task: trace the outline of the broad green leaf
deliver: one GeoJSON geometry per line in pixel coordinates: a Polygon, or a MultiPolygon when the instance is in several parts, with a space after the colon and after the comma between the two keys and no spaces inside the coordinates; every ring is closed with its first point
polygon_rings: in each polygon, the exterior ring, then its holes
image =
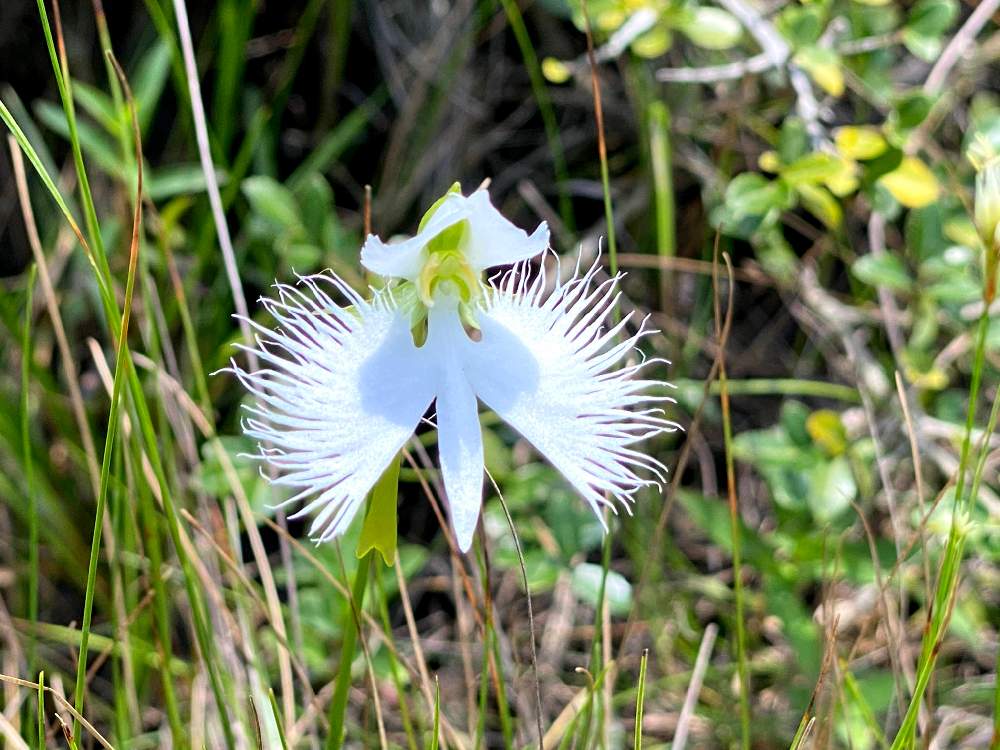
{"type": "MultiPolygon", "coordinates": [[[[580,599],[591,606],[596,607],[599,601],[600,589],[603,572],[601,566],[590,563],[581,563],[573,569],[571,581],[572,590],[580,599]]],[[[628,614],[631,608],[632,598],[632,586],[620,573],[609,569],[605,582],[605,601],[611,614],[617,616],[623,616],[628,614]]]]}
{"type": "Polygon", "coordinates": [[[73,80],[73,97],[77,104],[105,129],[110,136],[117,137],[120,131],[120,119],[115,109],[113,100],[108,94],[82,81],[73,80]]]}
{"type": "Polygon", "coordinates": [[[937,36],[927,36],[911,29],[904,29],[902,33],[902,40],[906,48],[916,57],[927,62],[931,62],[935,60],[941,52],[943,45],[942,37],[937,36]]]}
{"type": "Polygon", "coordinates": [[[397,503],[400,461],[398,456],[394,457],[373,488],[359,539],[356,555],[360,560],[372,549],[378,550],[385,564],[390,567],[394,565],[397,546],[397,503]]]}
{"type": "Polygon", "coordinates": [[[794,48],[798,49],[815,44],[821,36],[826,20],[826,14],[820,3],[808,5],[789,4],[778,16],[776,23],[778,29],[788,40],[794,48]]]}
{"type": "Polygon", "coordinates": [[[333,193],[325,177],[317,173],[313,173],[307,177],[292,191],[304,226],[311,240],[320,246],[324,245],[326,227],[329,222],[336,221],[334,209],[334,202],[333,193]]]}
{"type": "Polygon", "coordinates": [[[725,198],[726,206],[738,219],[747,216],[760,216],[774,209],[780,210],[788,207],[789,191],[780,181],[770,181],[758,174],[749,172],[736,175],[726,188],[725,198]]]}
{"type": "Polygon", "coordinates": [[[929,114],[934,102],[930,96],[918,90],[904,94],[897,100],[888,118],[888,124],[899,138],[905,138],[907,133],[921,124],[929,114]]]}
{"type": "Polygon", "coordinates": [[[832,49],[810,46],[801,49],[794,57],[794,62],[807,72],[812,79],[825,91],[832,96],[839,97],[843,95],[845,88],[845,82],[839,55],[832,49]]]}
{"type": "Polygon", "coordinates": [[[796,115],[789,115],[784,120],[780,129],[777,149],[782,163],[789,164],[804,156],[810,151],[811,145],[810,137],[802,119],[796,115]]]}
{"type": "Polygon", "coordinates": [[[918,0],[911,11],[906,23],[905,30],[914,32],[927,37],[941,37],[954,22],[958,12],[958,4],[956,0],[918,0]]]}
{"type": "Polygon", "coordinates": [[[828,461],[817,464],[809,473],[809,486],[808,505],[814,517],[821,522],[828,522],[848,508],[857,495],[857,486],[848,459],[844,454],[828,461]]]}
{"type": "Polygon", "coordinates": [[[678,27],[695,44],[705,49],[722,50],[731,48],[739,42],[742,36],[742,28],[738,20],[728,12],[719,8],[709,7],[696,7],[678,27]]]}
{"type": "Polygon", "coordinates": [[[846,158],[864,161],[875,158],[884,152],[888,145],[882,133],[875,126],[845,126],[835,129],[834,134],[835,143],[838,151],[846,158]]]}
{"type": "Polygon", "coordinates": [[[241,185],[242,191],[250,203],[255,213],[285,228],[296,226],[300,224],[299,210],[291,191],[286,187],[272,178],[265,176],[259,175],[246,178],[241,185]]]}
{"type": "MultiPolygon", "coordinates": [[[[200,193],[205,190],[205,176],[199,163],[179,163],[158,167],[152,172],[147,172],[147,177],[144,189],[148,197],[155,202],[166,200],[181,195],[188,195],[200,193]]],[[[217,169],[216,176],[220,186],[226,184],[228,176],[217,169]]]]}
{"type": "Polygon", "coordinates": [[[937,200],[940,192],[940,187],[936,177],[923,161],[916,157],[904,157],[899,167],[880,178],[879,182],[888,190],[899,203],[908,208],[920,208],[928,205],[937,200]]]}
{"type": "Polygon", "coordinates": [[[862,256],[855,261],[851,268],[852,274],[861,281],[874,287],[884,287],[894,290],[903,291],[912,289],[913,281],[905,267],[897,256],[889,252],[878,255],[870,254],[862,256]]]}
{"type": "Polygon", "coordinates": [[[172,55],[171,46],[161,37],[145,53],[139,62],[131,79],[141,132],[147,132],[169,74],[172,55]]]}

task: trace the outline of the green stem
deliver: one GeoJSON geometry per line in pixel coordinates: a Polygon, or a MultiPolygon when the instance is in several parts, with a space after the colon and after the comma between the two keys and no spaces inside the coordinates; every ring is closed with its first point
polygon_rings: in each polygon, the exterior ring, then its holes
{"type": "Polygon", "coordinates": [[[648,649],[643,652],[641,657],[635,718],[635,725],[633,743],[633,750],[641,750],[642,744],[642,736],[643,714],[645,694],[645,687],[648,657],[648,649]]]}
{"type": "MultiPolygon", "coordinates": [[[[101,469],[100,484],[93,531],[81,632],[81,643],[78,657],[74,704],[77,712],[82,713],[86,681],[88,644],[90,631],[103,524],[110,481],[110,469],[118,428],[125,368],[128,330],[134,291],[138,250],[138,235],[135,234],[126,283],[125,298],[118,343],[107,432],[101,469]]],[[[74,737],[79,744],[83,728],[77,720],[74,724],[74,737]]]]}
{"type": "MultiPolygon", "coordinates": [[[[986,338],[989,327],[989,306],[985,306],[978,325],[964,436],[962,442],[953,504],[952,521],[930,614],[930,621],[924,632],[913,694],[891,748],[895,750],[912,747],[915,743],[917,721],[924,693],[930,681],[944,634],[950,620],[951,604],[957,588],[970,511],[974,497],[965,501],[965,488],[971,450],[977,403],[985,361],[986,338]]],[[[973,485],[978,488],[978,481],[973,485]]]]}
{"type": "MultiPolygon", "coordinates": [[[[670,118],[669,109],[662,101],[654,100],[648,104],[647,112],[655,214],[655,219],[658,254],[663,257],[673,257],[676,253],[676,246],[673,185],[672,178],[672,152],[670,136],[670,118]]],[[[670,309],[670,292],[671,288],[669,271],[663,268],[660,275],[660,307],[665,311],[670,309]]]]}
{"type": "Polygon", "coordinates": [[[742,750],[750,750],[750,687],[746,648],[745,609],[742,575],[742,543],[741,520],[736,489],[729,393],[725,356],[725,328],[727,324],[722,316],[718,283],[718,257],[716,257],[713,278],[713,300],[716,324],[716,335],[719,341],[718,372],[718,384],[721,406],[728,502],[730,519],[734,585],[737,670],[739,681],[739,709],[741,744],[742,750]]]}
{"type": "MultiPolygon", "coordinates": [[[[22,351],[21,390],[21,435],[24,466],[25,491],[28,499],[29,528],[28,613],[28,618],[34,624],[38,618],[39,584],[39,536],[38,501],[34,488],[34,476],[30,432],[30,405],[29,392],[31,357],[31,328],[33,304],[33,292],[37,270],[37,266],[33,264],[30,269],[27,280],[25,296],[25,307],[21,346],[22,351]]],[[[28,670],[33,672],[35,665],[35,640],[33,637],[29,645],[28,658],[28,670]]]]}
{"type": "Polygon", "coordinates": [[[45,746],[45,712],[44,703],[45,691],[44,687],[45,683],[45,675],[44,671],[40,671],[38,675],[37,705],[36,728],[38,744],[37,747],[44,750],[45,746]]]}
{"type": "Polygon", "coordinates": [[[360,616],[363,606],[369,570],[374,556],[374,550],[370,550],[358,563],[352,588],[352,595],[343,624],[344,638],[341,649],[341,657],[330,709],[330,731],[326,745],[327,750],[337,750],[342,747],[348,694],[351,683],[351,668],[357,641],[360,616]]]}
{"type": "MultiPolygon", "coordinates": [[[[727,390],[730,395],[747,396],[795,396],[825,398],[852,403],[860,403],[860,397],[857,388],[829,382],[789,378],[750,378],[752,379],[731,380],[727,381],[727,390]]],[[[721,392],[720,381],[715,381],[710,386],[710,394],[718,396],[721,392]]],[[[691,383],[695,381],[684,381],[691,383]]]]}
{"type": "Polygon", "coordinates": [[[575,219],[567,186],[568,180],[568,169],[562,144],[558,123],[537,56],[517,3],[512,0],[500,0],[522,55],[529,78],[534,97],[538,106],[552,157],[559,203],[560,217],[569,235],[575,234],[575,219]]]}

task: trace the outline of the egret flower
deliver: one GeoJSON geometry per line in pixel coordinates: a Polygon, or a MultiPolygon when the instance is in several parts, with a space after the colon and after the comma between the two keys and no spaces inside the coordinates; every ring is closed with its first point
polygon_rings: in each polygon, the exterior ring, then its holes
{"type": "Polygon", "coordinates": [[[484,188],[465,196],[453,189],[428,210],[416,235],[391,244],[369,235],[360,254],[363,266],[388,280],[366,300],[331,271],[298,279],[299,285],[276,284],[277,298],[260,300],[279,326],[273,330],[250,320],[262,369],[250,373],[233,362],[231,369],[256,399],[243,423],[245,434],[260,442],[258,457],[276,470],[273,482],[295,492],[284,504],[303,504],[295,516],[314,514],[310,534],[317,542],[332,539],[347,528],[376,481],[414,433],[431,404],[435,403],[440,465],[454,537],[463,553],[469,549],[481,509],[484,474],[483,441],[477,406],[480,401],[527,439],[569,482],[603,521],[601,507],[629,506],[639,488],[662,481],[665,466],[635,448],[641,440],[676,429],[656,403],[673,399],[650,392],[666,384],[640,376],[640,370],[653,362],[635,358],[637,341],[650,333],[643,320],[637,332],[623,337],[630,315],[607,328],[603,324],[618,300],[617,277],[600,280],[598,264],[550,287],[544,270],[532,274],[529,260],[547,251],[550,233],[544,222],[529,236],[498,213],[484,188]],[[512,264],[513,268],[486,282],[485,269],[512,264]]]}

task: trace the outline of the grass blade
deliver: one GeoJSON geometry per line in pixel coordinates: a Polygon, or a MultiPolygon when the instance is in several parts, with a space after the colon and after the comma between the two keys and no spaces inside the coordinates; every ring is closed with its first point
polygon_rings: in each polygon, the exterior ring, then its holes
{"type": "MultiPolygon", "coordinates": [[[[121,394],[127,358],[128,334],[137,268],[142,211],[142,188],[143,184],[142,149],[134,103],[128,92],[129,110],[132,124],[136,159],[136,193],[124,303],[119,333],[112,393],[101,472],[101,480],[95,515],[81,632],[81,641],[74,694],[74,708],[82,713],[86,684],[87,656],[102,531],[110,480],[111,461],[117,435],[122,398],[121,394]]],[[[125,77],[110,52],[108,56],[123,84],[127,88],[125,77]]],[[[81,736],[80,722],[74,722],[74,737],[78,744],[81,736]]]]}

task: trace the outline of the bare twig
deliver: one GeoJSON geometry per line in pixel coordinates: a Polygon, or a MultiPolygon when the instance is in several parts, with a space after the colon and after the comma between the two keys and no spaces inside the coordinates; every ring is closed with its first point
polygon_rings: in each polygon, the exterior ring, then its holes
{"type": "Polygon", "coordinates": [[[970,47],[981,30],[1000,7],[1000,0],[982,0],[948,44],[941,54],[928,75],[923,87],[924,92],[931,95],[939,94],[943,89],[948,75],[962,56],[969,51],[970,47]]]}
{"type": "Polygon", "coordinates": [[[38,232],[30,199],[22,155],[13,136],[7,136],[15,177],[15,181],[29,244],[36,264],[47,311],[52,324],[60,356],[65,372],[72,410],[80,433],[88,468],[88,472],[94,497],[98,496],[100,483],[100,471],[93,437],[79,384],[79,373],[77,369],[76,360],[71,351],[60,311],[58,302],[38,232]]]}
{"type": "Polygon", "coordinates": [[[774,67],[787,66],[790,82],[797,95],[796,108],[805,125],[810,136],[815,141],[821,141],[824,137],[823,128],[819,121],[819,106],[807,76],[800,68],[790,62],[791,48],[775,27],[744,0],[719,0],[719,4],[735,16],[755,39],[772,62],[774,67]]]}
{"type": "Polygon", "coordinates": [[[773,57],[766,51],[746,59],[724,64],[700,67],[664,68],[657,70],[656,75],[657,80],[665,82],[700,83],[714,83],[740,79],[747,75],[762,73],[776,66],[773,57]]]}
{"type": "Polygon", "coordinates": [[[716,637],[719,627],[713,622],[708,624],[703,635],[694,666],[674,735],[671,746],[673,750],[684,750],[689,733],[690,726],[716,637]]]}
{"type": "MultiPolygon", "coordinates": [[[[172,0],[175,13],[185,69],[200,160],[225,269],[239,321],[242,336],[247,347],[246,352],[250,372],[258,370],[258,361],[253,349],[253,338],[248,321],[249,314],[222,202],[210,147],[207,125],[185,0],[172,0]]],[[[292,716],[286,716],[287,722],[292,716]]]]}

